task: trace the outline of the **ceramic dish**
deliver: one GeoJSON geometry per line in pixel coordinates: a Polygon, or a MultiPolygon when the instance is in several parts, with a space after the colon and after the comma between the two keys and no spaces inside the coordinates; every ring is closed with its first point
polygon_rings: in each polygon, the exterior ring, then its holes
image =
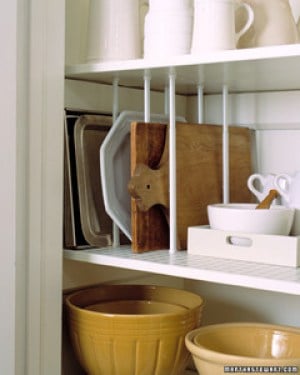
{"type": "MultiPolygon", "coordinates": [[[[130,127],[132,122],[144,122],[144,113],[140,112],[125,111],[120,114],[109,132],[100,149],[100,169],[105,209],[107,213],[129,239],[131,240],[131,198],[127,186],[130,179],[130,127]]],[[[169,115],[151,114],[150,118],[150,122],[169,123],[169,115]]],[[[177,121],[186,122],[182,117],[177,117],[177,121]]]]}
{"type": "Polygon", "coordinates": [[[227,204],[217,204],[207,205],[209,222],[212,229],[248,233],[284,235],[289,235],[293,223],[294,213],[294,209],[276,205],[271,206],[270,209],[255,209],[257,205],[255,204],[246,204],[231,203],[227,204]]]}

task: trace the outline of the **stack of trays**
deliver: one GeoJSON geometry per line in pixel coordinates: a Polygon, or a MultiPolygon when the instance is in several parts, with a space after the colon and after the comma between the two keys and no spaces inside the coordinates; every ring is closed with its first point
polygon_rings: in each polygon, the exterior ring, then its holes
{"type": "Polygon", "coordinates": [[[98,115],[67,112],[65,118],[65,140],[64,183],[64,248],[81,249],[85,247],[103,247],[111,244],[112,222],[106,213],[104,208],[100,175],[99,149],[110,128],[112,121],[111,116],[98,115]]]}

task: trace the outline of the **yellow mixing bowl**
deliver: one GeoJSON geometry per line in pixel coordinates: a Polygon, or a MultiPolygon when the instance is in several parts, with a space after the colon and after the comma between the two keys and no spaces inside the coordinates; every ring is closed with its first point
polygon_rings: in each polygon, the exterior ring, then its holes
{"type": "Polygon", "coordinates": [[[247,372],[258,373],[293,373],[300,374],[300,329],[285,326],[257,323],[225,323],[202,327],[189,332],[186,337],[186,344],[188,349],[192,354],[197,369],[201,375],[224,375],[224,373],[243,373],[247,372]]]}
{"type": "Polygon", "coordinates": [[[187,365],[190,355],[185,346],[184,338],[187,333],[199,326],[203,307],[203,300],[199,295],[182,290],[167,287],[143,285],[104,285],[98,287],[84,290],[71,294],[66,298],[70,335],[77,357],[83,368],[90,375],[181,375],[187,365]]]}

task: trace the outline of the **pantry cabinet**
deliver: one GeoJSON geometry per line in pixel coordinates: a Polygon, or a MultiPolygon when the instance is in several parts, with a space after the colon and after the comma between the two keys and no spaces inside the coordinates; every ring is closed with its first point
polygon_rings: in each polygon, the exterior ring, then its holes
{"type": "MultiPolygon", "coordinates": [[[[81,64],[82,51],[69,55],[71,64],[64,66],[65,3],[59,0],[15,0],[6,5],[6,11],[1,14],[1,42],[5,47],[2,62],[2,81],[6,91],[1,91],[5,128],[1,142],[1,170],[3,177],[1,187],[1,234],[3,255],[0,267],[1,292],[4,307],[1,311],[1,339],[0,372],[9,375],[57,375],[61,373],[62,323],[62,290],[86,284],[105,281],[120,282],[155,282],[187,288],[201,293],[207,300],[206,323],[244,319],[267,321],[300,326],[300,271],[296,268],[264,265],[199,257],[195,259],[173,248],[142,254],[132,254],[130,247],[79,251],[64,250],[62,244],[63,190],[63,120],[64,108],[112,112],[114,95],[112,83],[119,82],[119,110],[143,110],[145,101],[143,88],[145,81],[151,77],[151,109],[162,113],[166,108],[171,117],[176,113],[195,123],[200,118],[207,122],[223,124],[231,123],[254,128],[257,134],[255,147],[256,167],[259,172],[292,172],[300,168],[300,69],[300,45],[208,53],[201,57],[186,56],[175,59],[126,61],[121,63],[81,64]],[[164,102],[166,86],[170,101],[165,109],[164,102]]],[[[85,2],[66,1],[67,22],[70,22],[70,9],[85,2]]],[[[66,43],[75,43],[71,36],[67,34],[66,43]]]]}

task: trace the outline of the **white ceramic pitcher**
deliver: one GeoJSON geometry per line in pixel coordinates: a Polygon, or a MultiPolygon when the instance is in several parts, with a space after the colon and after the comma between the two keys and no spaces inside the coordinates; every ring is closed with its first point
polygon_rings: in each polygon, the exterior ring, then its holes
{"type": "Polygon", "coordinates": [[[113,60],[138,59],[142,57],[142,43],[141,32],[142,28],[141,21],[141,7],[145,1],[133,0],[90,0],[89,21],[88,26],[87,51],[86,60],[89,62],[95,62],[113,60]]]}
{"type": "MultiPolygon", "coordinates": [[[[289,0],[243,0],[253,8],[254,14],[254,22],[252,28],[239,39],[238,48],[247,48],[274,45],[291,44],[299,42],[299,37],[297,28],[290,4],[289,0]]],[[[237,16],[237,26],[243,22],[243,15],[240,11],[237,16]]]]}
{"type": "MultiPolygon", "coordinates": [[[[276,188],[274,183],[276,175],[271,173],[264,175],[257,173],[250,175],[247,181],[247,185],[249,189],[255,196],[260,203],[267,195],[268,195],[269,191],[276,188]]],[[[272,204],[279,204],[281,199],[277,198],[276,198],[273,202],[272,204]]]]}
{"type": "Polygon", "coordinates": [[[298,34],[300,40],[300,0],[289,0],[289,1],[291,8],[294,19],[297,26],[298,34]]]}
{"type": "Polygon", "coordinates": [[[294,207],[300,208],[300,170],[293,175],[292,176],[287,174],[280,174],[275,177],[274,181],[276,189],[278,190],[285,200],[289,206],[294,207]]]}
{"type": "Polygon", "coordinates": [[[275,177],[274,182],[276,188],[281,195],[284,200],[286,206],[290,207],[295,208],[295,213],[294,222],[292,227],[291,234],[296,235],[300,235],[300,170],[293,175],[284,174],[280,174],[275,177]]]}
{"type": "Polygon", "coordinates": [[[300,0],[289,0],[289,1],[291,8],[294,19],[296,23],[297,24],[300,18],[300,0]]]}
{"type": "Polygon", "coordinates": [[[191,0],[149,0],[149,10],[145,17],[144,38],[144,57],[147,58],[175,56],[189,54],[190,50],[192,34],[193,10],[191,0]]]}
{"type": "Polygon", "coordinates": [[[194,0],[194,20],[193,35],[191,51],[192,54],[198,54],[207,51],[216,50],[235,49],[239,39],[251,26],[254,20],[254,14],[250,6],[242,1],[232,0],[194,0]],[[247,16],[241,29],[236,33],[235,20],[235,13],[238,8],[242,8],[247,16]]]}

